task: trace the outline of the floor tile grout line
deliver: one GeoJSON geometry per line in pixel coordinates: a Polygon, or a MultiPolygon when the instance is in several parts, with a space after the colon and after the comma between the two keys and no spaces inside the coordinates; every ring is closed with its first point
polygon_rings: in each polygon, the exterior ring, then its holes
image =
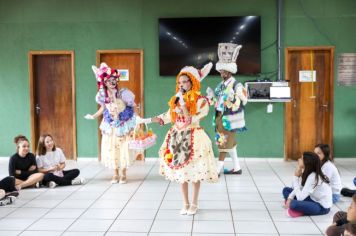
{"type": "Polygon", "coordinates": [[[343,168],[352,175],[353,172],[351,172],[353,171],[348,169],[350,168],[345,167],[344,164],[342,164],[336,160],[334,158],[334,163],[335,165],[337,161],[338,166],[342,167],[343,168]]]}
{"type": "MultiPolygon", "coordinates": [[[[102,197],[112,186],[113,185],[109,185],[106,189],[106,190],[103,191],[102,194],[101,194],[95,199],[94,200],[90,205],[86,207],[84,211],[77,217],[76,218],[62,233],[61,235],[63,235],[74,223],[78,221],[79,218],[85,214],[92,205],[96,203],[96,201],[102,197]]],[[[105,171],[107,171],[107,169],[106,168],[102,168],[102,170],[97,173],[92,179],[95,179],[95,177],[105,171]]],[[[77,190],[78,191],[80,188],[77,190]]],[[[70,196],[72,195],[71,193],[70,196]]]]}
{"type": "Polygon", "coordinates": [[[110,229],[118,218],[125,208],[129,203],[132,198],[133,198],[135,194],[142,185],[147,177],[148,177],[152,170],[153,169],[154,169],[155,164],[153,164],[151,168],[149,170],[145,176],[142,180],[140,184],[138,185],[136,189],[132,194],[130,198],[128,199],[126,203],[122,208],[116,217],[112,222],[105,232],[104,235],[104,236],[108,233],[110,229]]]}
{"type": "Polygon", "coordinates": [[[228,200],[230,211],[232,222],[234,234],[234,235],[238,234],[236,232],[235,226],[233,213],[231,203],[230,195],[227,182],[225,173],[224,176],[225,183],[227,194],[228,200]]]}
{"type": "MultiPolygon", "coordinates": [[[[24,203],[18,207],[14,208],[16,209],[12,211],[5,215],[6,216],[0,217],[0,220],[5,218],[19,209],[25,207],[25,205],[39,197],[44,194],[48,192],[49,190],[48,188],[46,191],[42,191],[42,193],[41,193],[36,196],[32,198],[28,201],[25,203],[24,203]]],[[[47,212],[42,216],[44,216],[53,209],[54,208],[47,208],[45,209],[49,209],[48,212],[47,212]]],[[[24,189],[19,192],[21,193],[21,191],[26,191],[24,190],[28,191],[30,189],[24,189]]],[[[88,164],[89,165],[89,163],[85,165],[85,168],[88,164]]],[[[36,207],[31,207],[34,208],[38,208],[36,207]]],[[[68,196],[71,195],[70,193],[68,196]]],[[[32,225],[31,223],[30,227],[32,225]]],[[[19,195],[21,196],[21,194],[19,195]]]]}
{"type": "MultiPolygon", "coordinates": [[[[264,198],[263,198],[259,188],[257,185],[253,175],[252,175],[249,167],[246,161],[246,159],[245,160],[244,159],[245,165],[249,173],[249,174],[251,177],[254,184],[257,189],[258,193],[261,198],[263,203],[265,206],[270,217],[275,228],[278,235],[280,235],[280,234],[273,218],[268,207],[267,206],[266,202],[265,202],[264,198]]],[[[266,161],[267,163],[269,162],[267,161],[266,161]]]]}
{"type": "MultiPolygon", "coordinates": [[[[153,220],[148,232],[147,233],[148,236],[151,232],[151,230],[153,226],[155,221],[158,214],[158,212],[159,212],[165,197],[168,191],[170,184],[171,186],[171,181],[169,181],[169,184],[168,184],[164,194],[162,198],[161,202],[158,208],[153,220]]],[[[158,163],[159,166],[159,159],[156,164],[155,162],[155,166],[158,163]]]]}
{"type": "MultiPolygon", "coordinates": [[[[279,189],[281,189],[289,183],[288,180],[290,177],[290,173],[292,173],[294,163],[290,163],[281,161],[278,163],[273,161],[276,159],[274,159],[267,164],[271,165],[269,166],[265,164],[266,162],[261,160],[260,165],[259,165],[253,161],[251,163],[250,159],[245,161],[248,162],[248,167],[252,175],[252,176],[249,176],[246,172],[247,175],[243,177],[244,179],[242,180],[246,180],[249,181],[249,186],[253,188],[256,188],[252,182],[252,178],[251,177],[253,176],[253,180],[255,181],[255,186],[256,184],[259,188],[258,189],[263,197],[265,204],[269,205],[269,210],[272,214],[274,218],[275,224],[276,222],[279,228],[280,228],[279,222],[281,224],[283,220],[284,222],[287,217],[284,217],[284,219],[282,214],[281,217],[275,216],[276,211],[282,210],[282,200],[280,206],[280,208],[277,204],[278,199],[282,199],[282,197],[279,197],[280,193],[277,193],[279,192],[274,190],[279,189]],[[274,186],[269,187],[268,185],[275,185],[273,184],[282,182],[279,180],[283,179],[281,186],[278,187],[274,186]],[[274,202],[272,206],[270,208],[270,200],[274,202]],[[266,184],[264,179],[266,176],[268,180],[267,179],[266,184]],[[260,169],[264,173],[258,173],[260,169]],[[268,184],[268,182],[273,182],[270,184],[268,184]],[[272,177],[267,177],[269,176],[271,176],[272,177]],[[277,172],[278,174],[275,173],[277,172]]],[[[63,188],[64,192],[60,192],[63,190],[61,188],[58,197],[55,197],[56,199],[61,200],[64,198],[70,199],[69,198],[77,199],[78,193],[79,193],[85,197],[85,193],[91,193],[86,191],[96,191],[95,195],[99,194],[104,191],[105,191],[106,187],[105,181],[104,183],[102,178],[103,174],[99,173],[99,176],[94,177],[94,179],[89,183],[90,185],[88,189],[79,189],[76,192],[77,188],[72,188],[64,189],[63,188]],[[102,186],[101,183],[105,184],[105,187],[102,186]]],[[[36,207],[24,207],[25,205],[30,206],[30,205],[26,203],[29,202],[34,199],[38,199],[36,201],[40,199],[48,200],[52,200],[51,196],[53,195],[50,193],[48,193],[52,190],[47,191],[47,189],[40,189],[44,191],[36,191],[36,189],[30,189],[29,191],[29,195],[27,195],[27,199],[23,199],[27,201],[24,203],[22,203],[22,198],[21,200],[16,207],[11,207],[11,209],[4,209],[3,214],[7,215],[5,218],[7,218],[10,220],[9,222],[13,222],[13,219],[9,218],[8,217],[8,215],[14,213],[15,211],[19,212],[20,209],[24,209],[27,210],[28,208],[28,213],[31,213],[31,209],[35,209],[41,206],[41,202],[37,202],[40,204],[33,205],[36,207]],[[17,206],[23,205],[20,207],[17,206]]],[[[140,200],[144,200],[142,194],[144,194],[148,191],[149,192],[153,192],[150,187],[154,187],[158,185],[160,181],[164,186],[162,186],[163,188],[164,189],[160,188],[160,195],[158,195],[158,198],[151,200],[159,200],[155,203],[158,208],[159,201],[163,194],[162,190],[166,189],[168,182],[164,181],[165,182],[161,181],[158,177],[158,173],[156,170],[151,170],[153,171],[150,171],[149,175],[142,185],[139,188],[130,201],[130,203],[133,203],[134,199],[139,200],[138,198],[140,198],[140,200]],[[150,188],[147,191],[146,187],[150,188]]],[[[229,188],[230,199],[230,203],[232,204],[234,198],[236,200],[232,194],[238,192],[238,186],[244,186],[247,184],[235,184],[231,182],[233,182],[239,181],[243,179],[238,180],[234,178],[230,178],[230,177],[226,175],[225,178],[226,179],[226,183],[221,183],[222,182],[221,180],[220,184],[215,185],[214,188],[216,187],[217,193],[221,193],[225,192],[224,196],[225,195],[226,195],[226,184],[227,182],[228,187],[232,186],[233,188],[234,189],[229,188]],[[229,180],[231,181],[229,183],[228,179],[229,180]]],[[[305,230],[305,234],[309,232],[311,234],[316,234],[320,231],[319,230],[315,230],[314,224],[316,222],[318,223],[317,227],[322,231],[326,226],[328,221],[329,222],[330,222],[332,214],[330,213],[329,215],[324,218],[312,217],[314,221],[309,220],[309,218],[305,217],[305,218],[308,222],[302,221],[304,222],[300,222],[300,224],[307,227],[312,227],[314,228],[314,232],[313,233],[312,228],[307,232],[305,230]],[[319,223],[323,222],[323,224],[319,223]]],[[[142,168],[142,171],[137,172],[137,177],[140,177],[135,179],[135,183],[133,184],[132,188],[128,189],[123,189],[123,191],[128,195],[120,197],[120,199],[125,200],[127,200],[130,195],[132,195],[133,191],[135,190],[142,180],[142,179],[146,174],[149,170],[151,166],[150,162],[148,166],[147,164],[143,170],[142,168]],[[123,198],[121,197],[125,197],[125,199],[123,198]]],[[[179,189],[174,187],[176,187],[177,186],[173,186],[173,182],[172,182],[169,187],[167,193],[164,197],[164,201],[161,206],[160,209],[161,211],[163,206],[167,199],[172,200],[179,200],[181,199],[177,198],[179,196],[167,197],[169,196],[173,196],[169,193],[175,193],[174,195],[178,195],[175,192],[179,189]],[[175,191],[170,191],[173,190],[175,191]]],[[[340,204],[336,204],[334,208],[333,206],[333,211],[336,210],[341,209],[345,210],[347,203],[349,203],[350,202],[346,201],[348,199],[343,199],[340,204]]],[[[93,170],[94,173],[100,171],[99,167],[95,166],[92,164],[87,168],[86,169],[86,173],[88,174],[88,178],[90,175],[92,179],[94,175],[90,174],[89,170],[93,170]]],[[[37,219],[40,215],[45,214],[46,210],[47,210],[51,211],[51,208],[46,209],[39,209],[39,211],[34,212],[34,214],[38,215],[30,218],[34,218],[33,220],[37,219]]],[[[115,193],[117,192],[111,192],[111,190],[116,190],[116,188],[112,189],[108,191],[113,194],[111,198],[110,197],[107,191],[105,195],[106,196],[101,196],[101,199],[106,199],[107,194],[108,195],[108,199],[114,199],[115,197],[115,193]]],[[[12,231],[16,231],[21,234],[22,227],[11,227],[7,230],[12,231]],[[17,230],[14,229],[18,228],[17,229],[17,230]]],[[[99,209],[110,207],[110,205],[106,204],[107,205],[100,207],[102,206],[94,207],[99,209]]],[[[208,196],[211,192],[210,190],[202,194],[205,196],[203,197],[208,196]]],[[[342,173],[346,173],[348,176],[348,173],[346,169],[340,168],[342,171],[342,173]]],[[[40,230],[44,232],[49,230],[49,228],[41,228],[40,230]]],[[[156,210],[151,210],[151,214],[152,213],[150,217],[153,217],[153,214],[155,214],[156,210]]],[[[132,229],[128,229],[125,231],[132,232],[136,231],[138,230],[132,229]]],[[[112,215],[108,218],[112,218],[116,215],[118,211],[117,212],[116,210],[114,215],[110,214],[112,215]]],[[[102,229],[102,234],[104,234],[105,233],[106,227],[102,229]]],[[[256,189],[253,194],[254,195],[259,196],[257,193],[256,189]]],[[[122,208],[124,202],[121,203],[118,207],[122,208]]],[[[124,212],[122,212],[118,218],[119,219],[120,219],[124,212]]],[[[156,223],[158,219],[159,221],[158,214],[157,216],[155,221],[156,223]]],[[[237,218],[233,220],[237,220],[238,223],[241,220],[237,218]]],[[[126,211],[125,212],[127,211],[129,206],[125,206],[126,211]]],[[[97,218],[96,216],[93,218],[99,219],[102,217],[100,216],[97,218]]],[[[35,229],[30,229],[32,230],[27,229],[26,232],[28,231],[32,231],[35,229]]],[[[243,197],[240,201],[246,201],[243,197]]],[[[82,229],[77,229],[79,230],[85,230],[85,228],[80,228],[82,229]]],[[[136,175],[136,171],[132,173],[134,173],[134,177],[136,175]]],[[[150,223],[148,222],[147,228],[149,227],[150,223]]],[[[49,216],[50,212],[45,215],[49,216]]],[[[198,219],[196,215],[195,220],[195,221],[198,219]]],[[[226,209],[224,213],[228,213],[226,209]]],[[[81,210],[85,210],[86,206],[83,207],[85,208],[81,210]]],[[[135,207],[138,209],[142,209],[139,206],[139,208],[135,207]]],[[[189,229],[188,231],[186,231],[188,236],[189,229]]],[[[287,232],[283,232],[284,233],[288,233],[289,231],[285,231],[287,232]]],[[[281,235],[285,235],[282,232],[281,232],[281,235]]],[[[108,214],[105,214],[105,216],[109,216],[108,214]]],[[[20,218],[26,218],[21,216],[20,216],[20,218]]],[[[2,230],[6,231],[4,227],[2,230]]],[[[205,200],[209,202],[209,199],[205,200]]],[[[281,211],[280,211],[278,215],[280,215],[281,211]]],[[[67,232],[72,230],[69,230],[65,233],[69,233],[67,232]]],[[[304,235],[300,233],[299,233],[299,235],[304,235]]],[[[294,232],[290,231],[291,234],[294,232]]],[[[106,179],[106,174],[104,179],[106,179]]],[[[228,199],[225,197],[226,201],[228,199]]],[[[60,208],[63,209],[64,206],[60,208]]],[[[125,222],[122,223],[125,225],[125,222]]],[[[113,232],[115,231],[111,231],[109,232],[113,232]]],[[[275,232],[276,234],[277,236],[277,232],[275,232]]],[[[95,201],[98,202],[99,200],[95,201]]],[[[71,218],[75,218],[75,215],[74,217],[71,218]]],[[[290,217],[289,220],[287,221],[290,221],[290,217]]],[[[26,191],[27,190],[23,191],[26,192],[26,191]]],[[[39,223],[35,224],[38,225],[38,224],[39,223]]],[[[72,229],[75,230],[77,230],[76,229],[72,229]]],[[[244,233],[241,234],[244,235],[244,233]]],[[[257,232],[256,235],[258,235],[257,232]]],[[[320,235],[320,234],[321,233],[317,234],[320,235]]],[[[1,212],[1,207],[0,210],[1,212]]],[[[119,210],[121,209],[116,209],[119,210]]],[[[264,214],[266,213],[265,211],[264,214]]],[[[108,217],[103,217],[106,218],[108,217]]],[[[28,222],[31,223],[33,222],[28,222]]],[[[111,222],[106,222],[109,223],[111,222]]],[[[63,228],[65,227],[60,227],[63,228]]],[[[114,230],[117,231],[119,230],[114,230]]],[[[79,231],[82,232],[84,231],[79,231]]],[[[245,231],[248,232],[250,231],[245,231]]],[[[262,235],[264,234],[259,234],[262,235]]]]}
{"type": "MultiPolygon", "coordinates": [[[[310,217],[311,220],[317,228],[323,235],[325,233],[321,231],[323,230],[320,228],[319,227],[316,223],[312,217],[310,217]]],[[[328,223],[331,224],[331,222],[328,223]]]]}
{"type": "MultiPolygon", "coordinates": [[[[50,210],[42,216],[38,218],[31,224],[23,230],[20,234],[24,233],[26,230],[36,223],[41,220],[50,212],[65,201],[66,200],[72,195],[81,189],[84,185],[80,187],[79,187],[75,190],[70,193],[72,194],[70,194],[65,198],[53,207],[48,209],[50,209],[50,210]]],[[[87,182],[89,182],[93,179],[95,179],[95,176],[96,176],[101,173],[101,172],[105,170],[103,168],[100,172],[99,170],[98,172],[93,178],[92,177],[90,181],[87,182]]],[[[43,192],[45,193],[47,192],[51,189],[47,189],[47,190],[43,192]]],[[[37,198],[41,195],[43,194],[43,193],[39,195],[35,198],[37,198]]],[[[66,231],[61,231],[64,232],[66,231]]]]}

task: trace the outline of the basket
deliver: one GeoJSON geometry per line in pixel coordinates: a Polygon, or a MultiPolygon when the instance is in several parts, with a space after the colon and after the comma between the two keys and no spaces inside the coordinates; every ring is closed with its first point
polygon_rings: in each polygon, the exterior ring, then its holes
{"type": "Polygon", "coordinates": [[[128,144],[129,145],[129,149],[140,151],[146,150],[156,144],[156,139],[157,137],[150,128],[149,130],[147,124],[145,124],[144,129],[141,129],[139,124],[135,126],[133,140],[130,140],[128,144]]]}

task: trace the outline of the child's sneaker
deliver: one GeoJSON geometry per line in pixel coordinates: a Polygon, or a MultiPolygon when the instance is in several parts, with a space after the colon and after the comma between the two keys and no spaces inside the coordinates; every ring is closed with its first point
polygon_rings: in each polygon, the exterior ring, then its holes
{"type": "Polygon", "coordinates": [[[86,183],[86,179],[84,178],[77,178],[71,181],[72,185],[78,185],[85,184],[86,183]]]}
{"type": "Polygon", "coordinates": [[[48,184],[48,187],[52,189],[56,187],[57,185],[54,181],[50,181],[48,184]]]}
{"type": "Polygon", "coordinates": [[[287,210],[287,214],[288,216],[293,218],[302,216],[305,215],[301,212],[293,210],[289,208],[287,210]]]}
{"type": "Polygon", "coordinates": [[[9,204],[10,204],[16,201],[17,198],[14,196],[7,196],[9,197],[5,197],[8,199],[9,199],[8,205],[9,204]]]}
{"type": "Polygon", "coordinates": [[[4,206],[8,204],[9,204],[9,202],[8,198],[2,198],[0,201],[0,206],[4,206]]]}
{"type": "Polygon", "coordinates": [[[342,195],[346,197],[352,197],[355,193],[356,195],[356,190],[352,190],[347,188],[342,188],[341,192],[341,196],[342,195]]]}
{"type": "Polygon", "coordinates": [[[11,196],[7,196],[9,197],[6,197],[0,200],[0,206],[5,206],[14,202],[15,202],[16,198],[17,197],[11,196]]]}

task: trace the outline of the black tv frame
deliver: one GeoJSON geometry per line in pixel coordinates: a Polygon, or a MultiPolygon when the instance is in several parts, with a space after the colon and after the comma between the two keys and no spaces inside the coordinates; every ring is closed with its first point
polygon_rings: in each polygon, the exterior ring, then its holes
{"type": "MultiPolygon", "coordinates": [[[[229,42],[240,44],[243,46],[238,57],[237,62],[238,70],[237,74],[254,76],[261,73],[261,16],[225,16],[221,17],[196,17],[174,18],[159,18],[159,70],[161,76],[176,76],[182,67],[191,65],[200,68],[211,60],[214,64],[218,61],[217,50],[218,43],[229,42]]],[[[213,70],[210,74],[214,75],[218,75],[217,71],[213,70]]]]}

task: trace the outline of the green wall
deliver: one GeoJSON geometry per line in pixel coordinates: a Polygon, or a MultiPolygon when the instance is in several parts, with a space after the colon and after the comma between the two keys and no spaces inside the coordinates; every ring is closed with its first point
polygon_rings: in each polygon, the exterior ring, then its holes
{"type": "MultiPolygon", "coordinates": [[[[96,110],[95,98],[96,86],[90,65],[95,64],[95,51],[99,49],[113,49],[142,48],[144,52],[144,77],[145,117],[159,114],[167,109],[167,101],[174,92],[175,77],[160,77],[158,73],[158,17],[260,15],[262,20],[262,33],[261,48],[276,41],[276,7],[275,0],[194,0],[153,0],[149,1],[137,0],[35,0],[28,1],[13,0],[0,0],[0,156],[10,156],[15,150],[12,138],[20,133],[30,136],[30,121],[27,54],[29,50],[75,50],[75,60],[78,157],[97,157],[97,122],[85,120],[83,116],[96,110]]],[[[356,51],[355,41],[356,35],[354,28],[356,24],[356,0],[285,0],[284,5],[283,28],[283,46],[336,45],[336,54],[356,51]]],[[[283,141],[284,111],[283,104],[275,104],[273,114],[266,114],[266,104],[250,103],[246,108],[246,118],[249,131],[238,136],[239,155],[246,157],[283,157],[283,141]]],[[[356,156],[356,103],[352,101],[356,98],[355,87],[339,87],[335,80],[335,102],[334,133],[335,155],[339,157],[347,157],[356,156]]],[[[262,72],[276,71],[276,45],[262,51],[262,72]]],[[[159,137],[158,144],[147,152],[147,156],[157,156],[157,151],[169,127],[151,126],[159,137]]],[[[220,81],[220,77],[210,76],[203,81],[202,92],[208,86],[212,87],[220,81]]],[[[211,123],[212,110],[209,116],[202,124],[213,139],[211,123]]],[[[251,77],[238,77],[241,81],[256,79],[251,77]]]]}

